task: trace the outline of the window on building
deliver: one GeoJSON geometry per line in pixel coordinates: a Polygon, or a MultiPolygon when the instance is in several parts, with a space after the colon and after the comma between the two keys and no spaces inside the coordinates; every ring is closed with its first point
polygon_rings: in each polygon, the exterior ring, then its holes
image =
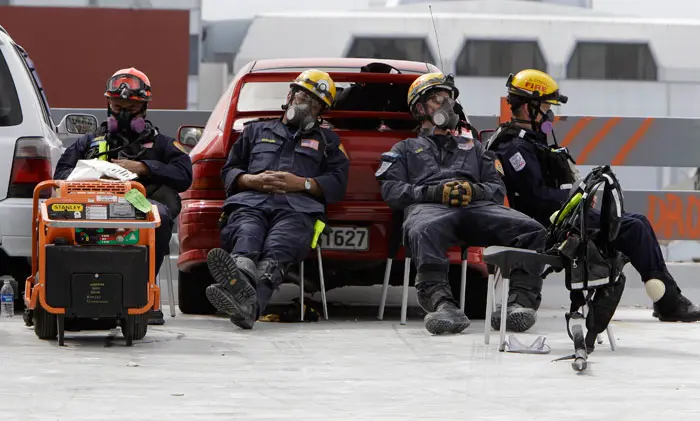
{"type": "Polygon", "coordinates": [[[571,79],[638,80],[657,80],[657,67],[648,43],[578,42],[567,64],[567,77],[571,79]]]}
{"type": "Polygon", "coordinates": [[[400,38],[392,37],[354,37],[346,57],[358,58],[393,59],[434,63],[434,58],[430,50],[426,38],[414,38],[404,37],[400,38]]]}
{"type": "Polygon", "coordinates": [[[467,40],[459,53],[456,64],[456,74],[462,76],[493,77],[506,77],[511,73],[516,73],[521,70],[529,68],[546,71],[546,63],[537,41],[513,40],[467,40]]]}
{"type": "Polygon", "coordinates": [[[199,71],[199,60],[200,62],[199,53],[199,49],[200,45],[199,38],[199,34],[191,34],[189,37],[189,75],[198,75],[199,71]]]}

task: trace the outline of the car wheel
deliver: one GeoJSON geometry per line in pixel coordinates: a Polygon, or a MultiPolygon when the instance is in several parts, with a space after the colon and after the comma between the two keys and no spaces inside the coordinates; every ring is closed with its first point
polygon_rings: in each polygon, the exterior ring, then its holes
{"type": "Polygon", "coordinates": [[[189,272],[178,271],[178,305],[182,313],[187,314],[191,314],[206,315],[215,314],[216,310],[207,299],[205,292],[206,288],[214,282],[205,264],[193,269],[189,272]]]}

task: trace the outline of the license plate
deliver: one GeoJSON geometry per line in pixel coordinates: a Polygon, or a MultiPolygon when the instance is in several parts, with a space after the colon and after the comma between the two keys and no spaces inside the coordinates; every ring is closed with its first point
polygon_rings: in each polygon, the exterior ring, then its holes
{"type": "Polygon", "coordinates": [[[323,233],[319,239],[319,243],[322,249],[331,250],[351,250],[364,251],[368,250],[369,238],[368,229],[359,227],[329,227],[329,234],[323,233]]]}

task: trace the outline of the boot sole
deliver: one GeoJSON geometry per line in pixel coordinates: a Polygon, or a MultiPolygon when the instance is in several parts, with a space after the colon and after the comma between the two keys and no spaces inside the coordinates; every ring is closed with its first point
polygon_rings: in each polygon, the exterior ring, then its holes
{"type": "Polygon", "coordinates": [[[688,323],[700,321],[700,315],[693,317],[681,318],[683,317],[673,317],[659,316],[657,315],[653,317],[657,317],[659,321],[664,322],[679,322],[688,323]]]}
{"type": "Polygon", "coordinates": [[[432,334],[437,335],[448,333],[456,334],[462,332],[470,325],[470,322],[465,316],[464,320],[454,320],[435,318],[427,318],[430,315],[426,316],[425,326],[428,331],[432,334]]]}
{"type": "Polygon", "coordinates": [[[249,282],[242,278],[239,270],[232,259],[227,252],[221,249],[213,249],[208,253],[207,260],[207,264],[209,269],[217,283],[224,285],[230,285],[230,288],[231,298],[235,300],[240,305],[252,305],[257,302],[257,294],[255,289],[249,282]],[[232,285],[229,284],[233,280],[237,281],[232,285]]]}
{"type": "MultiPolygon", "coordinates": [[[[506,315],[506,330],[512,332],[521,333],[527,331],[535,325],[537,320],[536,313],[535,314],[528,312],[516,311],[506,315]]],[[[500,311],[497,316],[491,316],[491,325],[494,330],[500,330],[500,311]]]]}
{"type": "Polygon", "coordinates": [[[244,312],[236,301],[224,291],[221,286],[216,284],[208,286],[205,292],[208,300],[217,310],[229,316],[231,322],[244,329],[252,329],[253,323],[249,321],[244,312]]]}

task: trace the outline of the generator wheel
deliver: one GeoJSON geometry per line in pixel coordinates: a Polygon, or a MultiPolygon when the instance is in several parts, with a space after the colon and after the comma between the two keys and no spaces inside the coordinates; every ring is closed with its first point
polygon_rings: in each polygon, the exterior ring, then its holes
{"type": "Polygon", "coordinates": [[[31,310],[25,307],[24,311],[23,312],[23,320],[25,324],[25,326],[30,327],[34,326],[34,310],[31,310]]]}
{"type": "Polygon", "coordinates": [[[127,315],[123,320],[122,318],[121,325],[122,333],[124,337],[126,342],[126,346],[132,346],[133,344],[135,325],[135,316],[127,315]]]}
{"type": "Polygon", "coordinates": [[[37,305],[34,310],[34,329],[36,336],[40,339],[55,339],[58,334],[58,327],[57,316],[48,312],[39,305],[37,305]]]}
{"type": "Polygon", "coordinates": [[[144,338],[147,334],[148,322],[148,312],[143,314],[134,316],[135,324],[134,323],[133,340],[140,340],[144,338]]]}

